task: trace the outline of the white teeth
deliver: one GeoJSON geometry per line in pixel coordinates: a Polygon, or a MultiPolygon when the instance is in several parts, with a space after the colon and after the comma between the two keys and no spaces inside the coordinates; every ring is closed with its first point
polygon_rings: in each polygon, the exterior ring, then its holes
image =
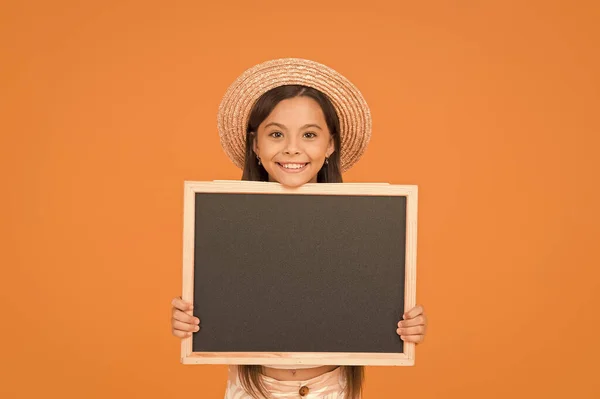
{"type": "Polygon", "coordinates": [[[305,164],[282,164],[283,167],[287,169],[299,169],[305,166],[305,164]]]}

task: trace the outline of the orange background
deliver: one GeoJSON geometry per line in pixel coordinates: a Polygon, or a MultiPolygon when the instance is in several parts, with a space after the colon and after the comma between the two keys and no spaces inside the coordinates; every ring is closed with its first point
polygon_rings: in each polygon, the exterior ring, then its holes
{"type": "Polygon", "coordinates": [[[246,68],[268,59],[290,56],[314,59],[338,70],[358,85],[373,110],[373,139],[363,159],[344,178],[350,182],[372,181],[420,185],[417,300],[424,305],[431,321],[426,342],[417,348],[417,365],[411,368],[368,367],[365,398],[600,398],[599,365],[599,204],[600,14],[598,2],[458,1],[306,1],[300,2],[269,1],[199,2],[101,1],[3,2],[0,14],[0,110],[2,306],[0,398],[170,398],[175,397],[222,398],[226,379],[226,366],[184,366],[179,363],[179,341],[170,335],[170,300],[181,292],[183,180],[237,179],[241,175],[220,149],[216,127],[216,109],[228,85],[246,68]]]}

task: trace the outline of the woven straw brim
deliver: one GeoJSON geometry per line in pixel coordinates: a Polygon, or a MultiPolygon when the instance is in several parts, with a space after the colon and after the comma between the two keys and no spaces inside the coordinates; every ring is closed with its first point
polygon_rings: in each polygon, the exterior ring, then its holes
{"type": "Polygon", "coordinates": [[[246,134],[249,116],[252,108],[261,95],[274,88],[285,85],[303,85],[317,89],[329,97],[339,117],[341,142],[341,171],[347,171],[360,159],[370,141],[372,124],[370,110],[360,91],[346,78],[331,68],[313,61],[294,58],[287,58],[264,62],[247,70],[229,87],[220,104],[218,115],[218,128],[221,144],[225,152],[235,165],[243,169],[245,154],[246,134]]]}

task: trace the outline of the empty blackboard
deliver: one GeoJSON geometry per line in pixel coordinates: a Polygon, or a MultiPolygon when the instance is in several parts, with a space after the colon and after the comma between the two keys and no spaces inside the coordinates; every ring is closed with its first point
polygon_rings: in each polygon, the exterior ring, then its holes
{"type": "Polygon", "coordinates": [[[309,184],[297,189],[289,189],[275,183],[249,182],[186,182],[184,218],[184,276],[183,299],[194,302],[193,314],[201,319],[201,330],[182,342],[182,363],[256,364],[376,364],[409,365],[414,363],[414,345],[402,342],[396,333],[396,324],[404,311],[414,306],[416,265],[416,187],[382,184],[309,184]]]}

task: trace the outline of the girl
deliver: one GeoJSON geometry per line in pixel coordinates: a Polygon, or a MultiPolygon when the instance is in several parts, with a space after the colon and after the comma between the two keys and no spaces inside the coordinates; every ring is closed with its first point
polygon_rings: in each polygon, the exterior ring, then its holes
{"type": "MultiPolygon", "coordinates": [[[[342,183],[342,172],[350,168],[362,155],[370,138],[371,120],[369,110],[360,93],[349,81],[332,69],[312,61],[297,59],[284,59],[266,62],[250,69],[240,76],[228,90],[219,109],[219,131],[223,148],[234,163],[243,169],[242,180],[276,182],[289,187],[298,187],[308,183],[342,183]]],[[[225,399],[297,398],[360,399],[364,371],[362,366],[260,366],[231,366],[225,399]]],[[[406,342],[423,342],[427,322],[422,306],[417,306],[404,314],[397,327],[398,337],[406,342]]],[[[200,329],[200,320],[186,313],[192,309],[192,305],[176,297],[172,302],[172,335],[184,339],[200,329]]]]}

